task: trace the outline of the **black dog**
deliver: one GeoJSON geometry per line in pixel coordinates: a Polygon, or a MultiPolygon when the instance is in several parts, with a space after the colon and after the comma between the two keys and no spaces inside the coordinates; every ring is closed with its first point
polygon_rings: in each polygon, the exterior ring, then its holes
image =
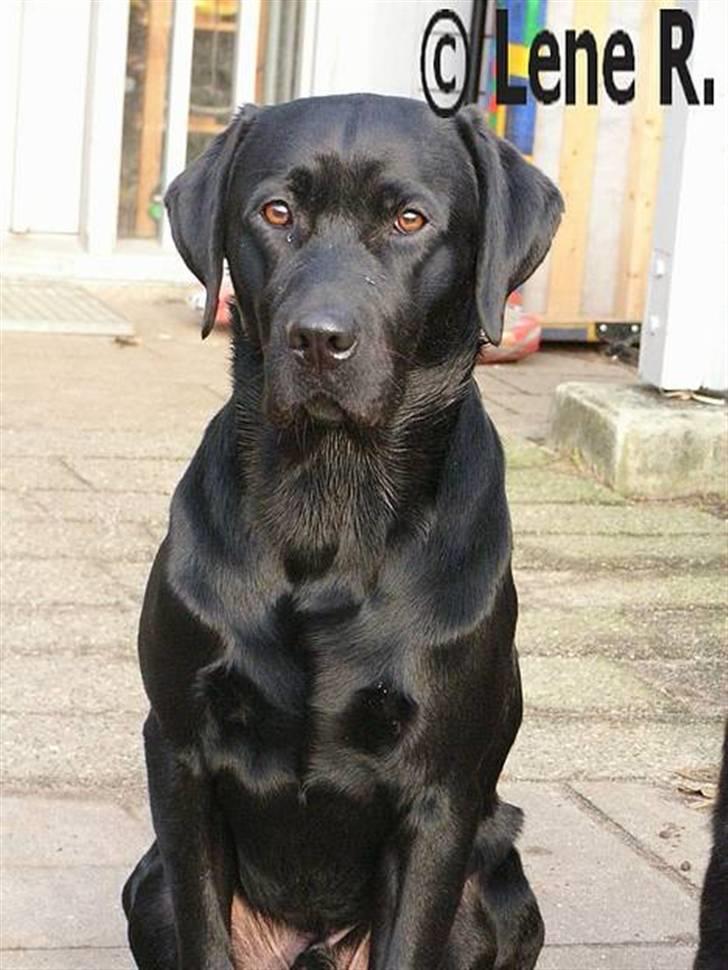
{"type": "Polygon", "coordinates": [[[725,726],[722,761],[717,798],[713,818],[713,847],[702,890],[700,913],[700,942],[693,970],[728,970],[728,719],[725,726]]]}
{"type": "Polygon", "coordinates": [[[224,256],[228,262],[239,310],[234,323],[233,396],[211,423],[173,498],[169,529],[149,578],[140,628],[141,668],[152,708],[144,730],[155,840],[123,891],[132,950],[142,970],[275,970],[288,967],[417,970],[533,967],[543,941],[542,921],[514,847],[521,813],[497,799],[496,783],[521,721],[521,693],[514,639],[517,610],[501,447],[471,377],[481,329],[498,341],[506,295],[532,273],[547,251],[562,213],[561,195],[547,179],[486,130],[473,108],[443,121],[416,101],[360,95],[306,100],[261,110],[248,107],[172,185],[166,199],[177,247],[208,292],[203,334],[212,327],[224,256]]]}

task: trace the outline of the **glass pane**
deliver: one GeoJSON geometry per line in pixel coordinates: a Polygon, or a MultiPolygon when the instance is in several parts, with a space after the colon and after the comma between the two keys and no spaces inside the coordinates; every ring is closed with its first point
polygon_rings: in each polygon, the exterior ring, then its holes
{"type": "Polygon", "coordinates": [[[234,80],[236,41],[240,0],[195,0],[195,13],[190,104],[187,149],[188,162],[199,155],[213,136],[226,127],[236,107],[234,103],[234,80]]]}
{"type": "Polygon", "coordinates": [[[173,0],[131,0],[126,72],[126,88],[124,109],[118,233],[120,237],[154,237],[158,235],[161,216],[161,175],[166,133],[168,82],[173,12],[173,0]]]}

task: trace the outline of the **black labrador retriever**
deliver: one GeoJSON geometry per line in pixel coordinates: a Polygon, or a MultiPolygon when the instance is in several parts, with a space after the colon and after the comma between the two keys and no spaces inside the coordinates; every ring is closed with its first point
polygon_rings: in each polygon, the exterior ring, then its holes
{"type": "Polygon", "coordinates": [[[542,920],[514,846],[521,812],[498,800],[496,783],[521,721],[521,692],[514,638],[517,614],[502,450],[471,376],[481,332],[498,342],[506,296],[542,262],[560,219],[563,201],[551,182],[487,130],[474,108],[442,120],[414,100],[360,95],[304,100],[265,109],[247,108],[169,188],[166,199],[176,244],[188,265],[208,288],[202,335],[211,330],[225,258],[236,293],[232,397],[211,423],[173,498],[169,527],[149,578],[140,627],[140,662],[151,709],[144,732],[155,840],[123,890],[131,947],[141,970],[315,970],[531,969],[543,942],[542,920]]]}
{"type": "Polygon", "coordinates": [[[701,893],[699,945],[693,970],[727,970],[728,966],[728,720],[725,722],[722,761],[716,802],[713,817],[713,846],[701,893]]]}

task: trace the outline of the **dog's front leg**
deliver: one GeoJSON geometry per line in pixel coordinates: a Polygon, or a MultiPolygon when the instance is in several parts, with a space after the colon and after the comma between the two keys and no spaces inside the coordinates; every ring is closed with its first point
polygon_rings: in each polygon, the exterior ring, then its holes
{"type": "Polygon", "coordinates": [[[145,724],[144,735],[150,797],[154,826],[173,903],[177,942],[177,970],[233,970],[229,927],[232,897],[232,879],[226,859],[225,832],[213,802],[210,784],[196,752],[176,747],[163,734],[156,716],[152,713],[145,724]]]}
{"type": "Polygon", "coordinates": [[[467,866],[476,831],[479,800],[470,790],[430,788],[417,797],[407,814],[396,839],[389,846],[385,854],[377,895],[377,910],[372,928],[370,970],[437,970],[441,965],[465,882],[467,866]]]}

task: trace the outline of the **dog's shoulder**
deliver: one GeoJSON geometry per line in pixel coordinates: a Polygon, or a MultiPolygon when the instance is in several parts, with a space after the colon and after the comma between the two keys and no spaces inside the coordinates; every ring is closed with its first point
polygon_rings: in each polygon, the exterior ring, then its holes
{"type": "Polygon", "coordinates": [[[440,490],[439,513],[446,520],[460,520],[467,514],[473,527],[488,521],[490,530],[502,528],[507,532],[509,527],[505,488],[505,461],[503,447],[494,425],[484,408],[478,386],[472,381],[464,398],[452,436],[440,490]]]}

